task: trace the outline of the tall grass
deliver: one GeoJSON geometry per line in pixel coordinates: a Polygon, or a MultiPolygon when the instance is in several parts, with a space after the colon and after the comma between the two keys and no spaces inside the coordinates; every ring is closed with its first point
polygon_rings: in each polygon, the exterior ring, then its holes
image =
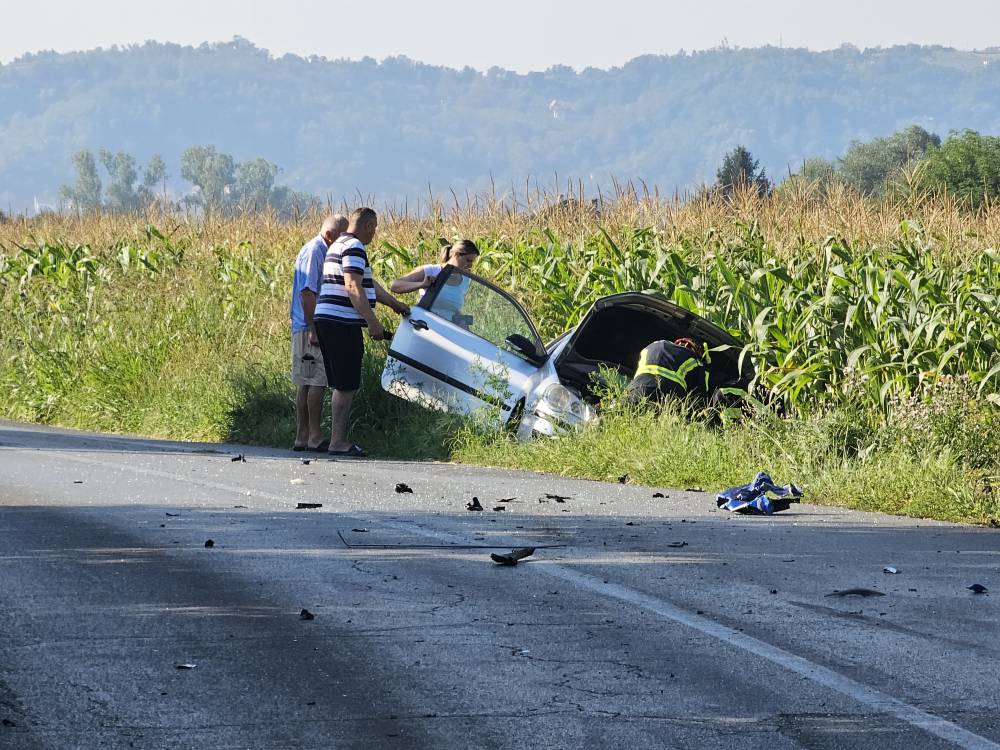
{"type": "MultiPolygon", "coordinates": [[[[987,448],[999,430],[990,399],[999,400],[1000,205],[990,204],[970,213],[948,199],[917,193],[870,202],[838,187],[824,194],[801,184],[767,200],[749,193],[724,201],[707,194],[680,199],[624,184],[610,196],[567,190],[569,199],[534,193],[426,200],[417,212],[392,206],[381,212],[380,234],[372,253],[378,275],[387,280],[437,256],[440,243],[469,236],[484,250],[477,270],[521,298],[546,337],[576,323],[593,299],[622,290],[656,291],[710,319],[744,340],[761,382],[795,416],[761,430],[760,419],[717,433],[679,419],[643,417],[629,438],[612,415],[592,435],[523,447],[498,443],[381,393],[376,384],[385,350],[372,345],[365,362],[365,394],[355,415],[355,431],[382,455],[491,460],[594,476],[617,470],[593,463],[602,455],[645,456],[653,434],[664,431],[720,458],[705,484],[733,482],[764,462],[781,466],[824,488],[858,486],[860,495],[890,498],[901,486],[872,474],[871,456],[885,460],[896,478],[923,476],[911,463],[932,445],[941,464],[930,468],[966,498],[948,517],[986,518],[984,500],[999,471],[987,448]],[[781,435],[786,446],[812,445],[823,466],[748,447],[773,442],[762,435],[781,435]],[[815,439],[832,424],[842,432],[827,435],[829,452],[815,449],[815,439]],[[586,449],[587,461],[571,461],[575,445],[586,449]],[[889,437],[894,423],[908,423],[908,432],[889,437]],[[961,377],[960,399],[948,384],[961,377]],[[949,444],[948,432],[969,434],[949,444]]],[[[46,216],[0,223],[0,415],[17,419],[172,437],[242,440],[280,445],[290,442],[293,420],[288,370],[287,301],[294,255],[319,226],[321,214],[286,223],[267,213],[204,220],[174,215],[46,216]]],[[[676,483],[689,474],[652,469],[649,459],[632,476],[659,483],[676,483]]]]}

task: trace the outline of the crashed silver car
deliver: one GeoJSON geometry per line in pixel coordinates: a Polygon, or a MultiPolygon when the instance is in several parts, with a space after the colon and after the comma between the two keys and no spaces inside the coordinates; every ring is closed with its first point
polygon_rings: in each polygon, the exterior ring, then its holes
{"type": "Polygon", "coordinates": [[[707,344],[712,350],[710,377],[717,386],[745,388],[755,374],[748,360],[740,371],[739,355],[743,345],[726,331],[666,299],[647,293],[614,294],[597,300],[579,324],[545,346],[524,308],[508,293],[480,277],[447,265],[395,332],[380,382],[387,392],[427,407],[466,414],[487,413],[525,440],[535,435],[549,436],[597,420],[597,398],[593,392],[595,377],[603,366],[619,371],[626,380],[633,377],[641,350],[655,340],[688,337],[707,344]]]}

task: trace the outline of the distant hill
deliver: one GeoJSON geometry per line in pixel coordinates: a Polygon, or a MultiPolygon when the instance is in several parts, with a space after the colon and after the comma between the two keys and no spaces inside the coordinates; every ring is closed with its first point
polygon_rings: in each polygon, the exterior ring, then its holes
{"type": "Polygon", "coordinates": [[[889,134],[913,122],[944,136],[951,129],[970,128],[1000,134],[1000,50],[977,52],[915,46],[860,51],[851,46],[820,53],[797,49],[720,49],[690,54],[639,57],[619,68],[575,72],[566,66],[523,75],[496,68],[484,72],[430,66],[402,58],[350,62],[288,55],[278,58],[242,39],[228,43],[191,47],[156,43],[80,53],[28,55],[0,68],[0,209],[29,210],[35,198],[54,203],[59,185],[72,179],[71,154],[80,148],[126,150],[144,163],[153,153],[162,153],[178,194],[191,188],[180,179],[179,153],[192,144],[212,144],[239,159],[265,158],[283,167],[279,180],[295,189],[338,197],[360,193],[390,199],[425,197],[429,183],[437,193],[488,189],[492,178],[501,192],[529,176],[552,182],[554,174],[608,187],[612,178],[641,179],[668,192],[712,179],[724,154],[738,144],[746,145],[772,176],[780,177],[810,156],[837,157],[851,141],[889,134]]]}

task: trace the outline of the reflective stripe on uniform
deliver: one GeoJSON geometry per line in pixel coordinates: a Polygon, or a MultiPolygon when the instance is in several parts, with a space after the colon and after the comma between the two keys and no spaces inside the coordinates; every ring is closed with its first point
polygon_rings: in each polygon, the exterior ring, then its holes
{"type": "Polygon", "coordinates": [[[686,360],[675,370],[671,370],[661,366],[649,364],[647,358],[647,350],[643,349],[640,355],[640,358],[636,372],[636,376],[647,374],[664,378],[678,384],[683,388],[687,389],[686,377],[688,373],[699,366],[699,362],[694,358],[686,360]]]}

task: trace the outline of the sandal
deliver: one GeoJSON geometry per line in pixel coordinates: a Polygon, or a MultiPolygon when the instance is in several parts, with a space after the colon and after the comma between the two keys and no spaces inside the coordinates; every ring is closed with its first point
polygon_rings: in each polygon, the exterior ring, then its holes
{"type": "Polygon", "coordinates": [[[317,446],[313,447],[304,446],[303,450],[320,453],[327,452],[329,447],[329,440],[322,440],[317,446]]]}
{"type": "Polygon", "coordinates": [[[329,457],[356,457],[358,458],[367,456],[366,452],[361,447],[356,444],[345,450],[339,451],[328,450],[327,453],[329,457]]]}

